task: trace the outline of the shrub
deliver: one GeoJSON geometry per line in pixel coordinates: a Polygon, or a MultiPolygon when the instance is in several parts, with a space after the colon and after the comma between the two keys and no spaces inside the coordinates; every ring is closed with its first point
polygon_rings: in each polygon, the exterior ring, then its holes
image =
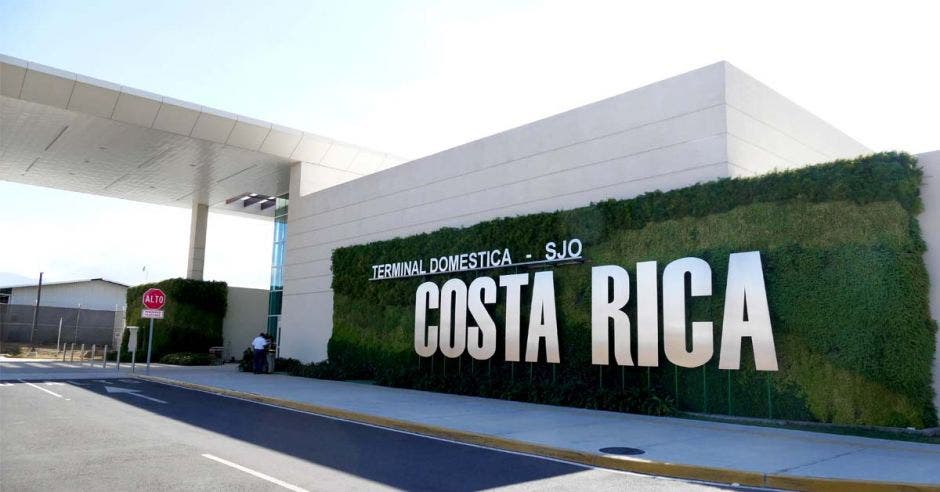
{"type": "MultiPolygon", "coordinates": [[[[724,179],[666,192],[653,192],[628,200],[610,200],[577,209],[492,220],[461,229],[445,228],[431,233],[336,249],[332,255],[334,302],[333,334],[328,346],[329,362],[298,371],[346,379],[374,379],[386,385],[595,408],[664,413],[676,408],[689,411],[850,424],[926,427],[938,424],[930,378],[937,326],[929,317],[928,282],[919,227],[921,172],[912,156],[902,153],[884,153],[745,179],[724,179]],[[719,347],[728,256],[732,251],[761,251],[780,371],[756,372],[748,343],[743,346],[741,371],[719,371],[716,357],[702,368],[689,369],[672,366],[661,351],[659,368],[601,368],[590,363],[590,267],[599,264],[618,264],[632,271],[635,262],[656,260],[661,273],[667,262],[690,255],[705,259],[712,267],[713,296],[688,301],[689,318],[714,321],[715,347],[719,347]],[[501,247],[518,254],[551,241],[577,237],[584,243],[585,263],[554,268],[562,364],[533,363],[479,362],[468,358],[419,358],[413,351],[414,294],[419,283],[444,277],[368,281],[374,264],[501,247]]],[[[501,288],[494,318],[500,326],[505,293],[501,288]]],[[[636,321],[635,295],[624,310],[636,321]]],[[[478,273],[454,273],[450,277],[471,281],[478,273]]],[[[501,335],[496,354],[503,354],[501,335]]]]}
{"type": "MultiPolygon", "coordinates": [[[[222,345],[222,333],[223,321],[227,307],[227,283],[177,278],[133,287],[127,291],[127,325],[139,326],[138,341],[146,354],[149,325],[149,320],[141,318],[142,296],[147,289],[155,287],[163,290],[167,296],[164,319],[154,321],[154,327],[152,360],[157,360],[165,354],[180,352],[190,352],[199,353],[206,352],[210,347],[222,345]]],[[[123,350],[127,350],[128,333],[124,333],[123,350]]]]}
{"type": "Polygon", "coordinates": [[[188,366],[205,365],[209,365],[215,362],[215,358],[211,355],[207,353],[202,353],[183,352],[179,353],[173,353],[162,356],[159,362],[163,364],[168,364],[188,366]]]}

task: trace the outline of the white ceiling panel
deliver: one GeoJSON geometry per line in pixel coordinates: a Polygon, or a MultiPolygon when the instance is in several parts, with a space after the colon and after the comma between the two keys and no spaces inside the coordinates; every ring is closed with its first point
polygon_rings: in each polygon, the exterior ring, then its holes
{"type": "Polygon", "coordinates": [[[86,83],[79,81],[75,85],[71,96],[69,100],[68,109],[106,118],[110,118],[120,93],[117,91],[86,83]]]}
{"type": "Polygon", "coordinates": [[[250,150],[258,150],[270,131],[270,126],[265,127],[239,120],[235,124],[228,138],[227,144],[250,150]]]}
{"type": "Polygon", "coordinates": [[[0,62],[0,95],[11,97],[19,97],[26,72],[25,66],[20,66],[10,63],[0,62]]]}
{"type": "Polygon", "coordinates": [[[112,116],[115,120],[148,128],[152,126],[161,106],[161,102],[156,100],[123,92],[119,96],[114,110],[112,116]]]}
{"type": "Polygon", "coordinates": [[[235,124],[235,120],[219,116],[205,112],[202,112],[199,116],[191,133],[190,136],[219,143],[225,143],[235,124]]]}
{"type": "Polygon", "coordinates": [[[30,68],[26,73],[22,89],[19,97],[24,100],[61,108],[66,108],[75,83],[75,79],[67,79],[30,68]]]}
{"type": "Polygon", "coordinates": [[[300,142],[303,132],[274,125],[262,144],[260,150],[263,152],[285,157],[289,157],[300,142]]]}
{"type": "Polygon", "coordinates": [[[294,159],[307,162],[315,163],[319,163],[332,145],[333,141],[314,134],[305,133],[291,156],[294,159]]]}
{"type": "Polygon", "coordinates": [[[291,160],[223,144],[6,97],[0,97],[0,179],[10,181],[159,204],[190,207],[194,199],[214,207],[223,205],[226,198],[248,191],[276,195],[287,193],[291,160]]]}
{"type": "Polygon", "coordinates": [[[0,179],[9,181],[158,204],[190,207],[194,201],[224,212],[236,211],[254,214],[273,215],[273,208],[248,207],[244,210],[225,205],[225,200],[248,192],[277,197],[289,190],[290,165],[299,161],[322,162],[344,169],[352,165],[359,172],[388,167],[403,159],[285,127],[40,65],[0,54],[0,179]]]}
{"type": "Polygon", "coordinates": [[[152,126],[155,129],[171,132],[182,135],[190,135],[200,114],[199,111],[164,102],[161,106],[152,126]]]}

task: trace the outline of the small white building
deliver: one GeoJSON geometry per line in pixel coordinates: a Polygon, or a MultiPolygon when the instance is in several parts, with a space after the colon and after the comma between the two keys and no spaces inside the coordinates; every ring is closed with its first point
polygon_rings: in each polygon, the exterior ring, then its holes
{"type": "MultiPolygon", "coordinates": [[[[88,310],[121,311],[126,302],[127,285],[101,278],[93,279],[43,283],[40,304],[44,307],[79,308],[88,310]]],[[[37,284],[0,287],[0,302],[21,305],[33,305],[37,297],[37,284]]]]}

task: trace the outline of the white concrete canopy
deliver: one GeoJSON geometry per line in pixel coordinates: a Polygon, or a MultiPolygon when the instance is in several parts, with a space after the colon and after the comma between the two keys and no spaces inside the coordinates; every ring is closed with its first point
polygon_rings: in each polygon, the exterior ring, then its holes
{"type": "Polygon", "coordinates": [[[95,79],[0,54],[0,180],[9,181],[151,203],[190,208],[194,203],[207,205],[214,211],[273,215],[273,208],[245,207],[242,201],[226,204],[226,199],[247,193],[276,196],[289,192],[290,164],[303,163],[323,169],[321,189],[398,164],[402,158],[309,133],[95,79]]]}

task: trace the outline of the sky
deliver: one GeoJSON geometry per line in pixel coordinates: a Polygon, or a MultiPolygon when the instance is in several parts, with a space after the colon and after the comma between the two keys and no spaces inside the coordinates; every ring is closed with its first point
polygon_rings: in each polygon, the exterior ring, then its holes
{"type": "MultiPolygon", "coordinates": [[[[940,6],[937,2],[714,1],[576,2],[532,1],[264,1],[213,1],[84,1],[0,0],[0,53],[132,87],[292,127],[415,159],[725,59],[872,149],[920,152],[940,149],[940,42],[935,35],[940,6]]],[[[0,194],[7,205],[0,217],[0,284],[30,280],[43,270],[48,281],[103,277],[130,284],[185,275],[189,219],[188,210],[0,182],[0,194]],[[144,217],[158,228],[150,235],[132,227],[144,217]]],[[[238,286],[268,288],[272,229],[268,221],[210,213],[205,277],[238,286]]]]}

